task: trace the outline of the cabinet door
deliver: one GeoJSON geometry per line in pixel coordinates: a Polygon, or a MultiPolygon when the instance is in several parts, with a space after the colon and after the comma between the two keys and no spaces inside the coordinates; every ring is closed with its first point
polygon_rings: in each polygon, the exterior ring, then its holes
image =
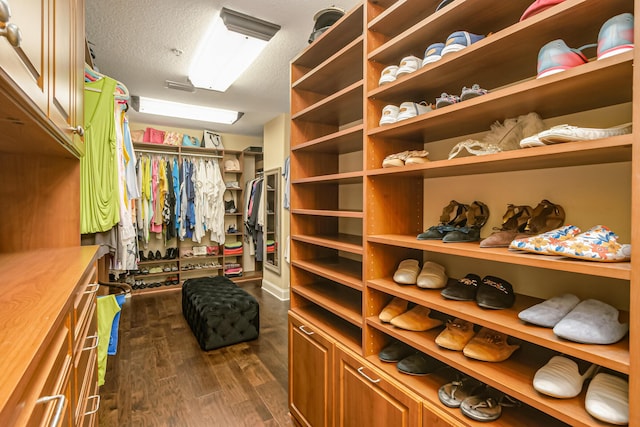
{"type": "Polygon", "coordinates": [[[317,328],[290,315],[289,328],[289,409],[299,423],[304,426],[321,427],[331,425],[333,404],[332,400],[333,350],[333,343],[318,332],[317,328]]]}
{"type": "Polygon", "coordinates": [[[413,427],[421,425],[421,402],[406,391],[385,379],[376,369],[364,363],[360,356],[352,355],[337,347],[335,351],[336,363],[336,426],[345,427],[390,427],[413,427]]]}
{"type": "Polygon", "coordinates": [[[37,106],[43,113],[47,112],[48,80],[47,58],[48,50],[48,0],[1,0],[8,4],[11,12],[9,23],[19,26],[22,37],[22,41],[19,47],[15,48],[5,39],[0,40],[0,65],[2,69],[37,106]]]}
{"type": "Polygon", "coordinates": [[[52,24],[49,31],[51,43],[50,50],[50,81],[51,101],[49,105],[49,117],[65,136],[66,142],[76,146],[82,145],[80,136],[72,132],[72,128],[83,124],[83,111],[82,98],[77,96],[83,94],[83,77],[82,73],[83,65],[82,56],[84,52],[81,41],[84,30],[84,12],[77,3],[83,3],[76,0],[51,0],[53,16],[51,20],[52,24]]]}

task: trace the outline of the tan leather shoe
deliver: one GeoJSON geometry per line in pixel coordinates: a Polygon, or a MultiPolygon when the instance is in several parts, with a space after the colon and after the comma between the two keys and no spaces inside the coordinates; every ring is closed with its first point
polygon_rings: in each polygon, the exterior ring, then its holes
{"type": "Polygon", "coordinates": [[[426,261],[423,266],[420,273],[417,278],[416,283],[419,288],[438,289],[443,288],[446,286],[448,278],[445,272],[445,267],[434,262],[426,261]]]}
{"type": "Polygon", "coordinates": [[[394,318],[403,313],[407,310],[408,301],[402,299],[398,297],[394,297],[382,310],[379,315],[379,320],[386,323],[390,322],[394,318]]]}
{"type": "Polygon", "coordinates": [[[420,270],[418,261],[414,259],[405,259],[399,263],[397,270],[394,274],[393,279],[396,283],[401,284],[416,284],[417,277],[420,270]]]}
{"type": "Polygon", "coordinates": [[[441,347],[456,351],[462,351],[467,344],[472,338],[474,334],[473,324],[463,319],[456,318],[452,321],[447,321],[445,330],[444,330],[436,337],[435,342],[441,347]]]}
{"type": "Polygon", "coordinates": [[[429,317],[430,309],[420,305],[416,305],[415,307],[404,313],[394,318],[390,322],[391,324],[399,328],[412,331],[425,331],[441,325],[443,321],[429,317]]]}
{"type": "Polygon", "coordinates": [[[519,345],[509,345],[507,341],[508,335],[483,327],[469,342],[463,349],[463,354],[468,357],[482,361],[495,362],[500,362],[508,359],[515,350],[519,348],[519,345]]]}

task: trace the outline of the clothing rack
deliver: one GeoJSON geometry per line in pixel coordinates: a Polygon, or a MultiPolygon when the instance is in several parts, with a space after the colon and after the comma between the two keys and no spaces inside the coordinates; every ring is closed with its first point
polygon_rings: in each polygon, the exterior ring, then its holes
{"type": "Polygon", "coordinates": [[[156,154],[171,155],[190,156],[195,157],[218,158],[223,158],[223,156],[217,155],[204,154],[190,153],[182,153],[156,150],[140,149],[133,149],[137,153],[147,153],[156,154]]]}

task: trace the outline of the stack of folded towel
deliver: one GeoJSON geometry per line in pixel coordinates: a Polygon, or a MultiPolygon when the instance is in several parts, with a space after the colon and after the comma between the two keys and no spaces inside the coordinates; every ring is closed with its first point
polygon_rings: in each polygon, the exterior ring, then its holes
{"type": "Polygon", "coordinates": [[[243,253],[243,245],[241,241],[237,241],[235,242],[231,242],[225,243],[224,248],[224,255],[226,256],[235,255],[239,255],[243,253]]]}

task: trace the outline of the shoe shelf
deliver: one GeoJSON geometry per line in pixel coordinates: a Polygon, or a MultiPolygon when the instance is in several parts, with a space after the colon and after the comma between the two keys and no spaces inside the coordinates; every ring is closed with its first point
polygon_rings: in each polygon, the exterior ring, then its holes
{"type": "Polygon", "coordinates": [[[291,308],[290,312],[294,313],[298,318],[312,324],[338,341],[354,352],[360,353],[362,350],[362,332],[361,328],[354,325],[337,316],[332,313],[313,304],[306,304],[291,308]]]}
{"type": "Polygon", "coordinates": [[[363,16],[364,6],[361,4],[350,11],[346,14],[331,27],[331,31],[326,31],[302,52],[291,61],[291,71],[292,83],[298,80],[304,75],[311,71],[336,54],[336,46],[341,47],[345,46],[363,34],[363,16]]]}
{"type": "Polygon", "coordinates": [[[443,411],[451,418],[456,420],[456,426],[477,427],[498,425],[502,426],[535,427],[543,426],[548,427],[565,426],[567,425],[526,405],[518,407],[503,407],[501,416],[497,422],[478,422],[464,416],[458,408],[448,408],[439,401],[437,394],[440,386],[451,381],[444,373],[437,372],[424,376],[413,376],[400,373],[397,369],[395,363],[385,363],[380,361],[377,356],[369,356],[366,360],[388,375],[411,389],[432,405],[436,406],[439,411],[443,411]]]}
{"type": "Polygon", "coordinates": [[[344,154],[362,151],[363,143],[363,134],[364,126],[360,124],[309,140],[303,140],[291,148],[292,152],[297,156],[302,153],[309,154],[327,153],[328,154],[344,154]]]}
{"type": "Polygon", "coordinates": [[[162,271],[164,272],[153,273],[149,273],[145,274],[141,273],[137,273],[133,275],[136,279],[153,278],[175,275],[179,275],[179,271],[172,271],[166,272],[162,271]]]}
{"type": "Polygon", "coordinates": [[[368,30],[371,32],[379,33],[378,37],[384,37],[384,41],[388,41],[388,36],[393,36],[406,30],[431,15],[442,0],[405,0],[392,2],[388,1],[379,1],[369,2],[370,9],[369,14],[371,15],[367,25],[368,30]],[[410,14],[406,13],[408,9],[412,10],[410,14]]]}
{"type": "Polygon", "coordinates": [[[347,210],[339,210],[309,209],[294,209],[290,212],[295,215],[301,215],[324,216],[344,218],[363,218],[363,212],[359,211],[347,210]]]}
{"type": "Polygon", "coordinates": [[[292,261],[292,266],[296,268],[316,275],[359,291],[363,291],[362,270],[362,262],[357,261],[347,258],[340,257],[336,258],[321,258],[310,260],[298,260],[292,261]]]}
{"type": "Polygon", "coordinates": [[[361,311],[362,303],[362,293],[349,288],[326,281],[316,281],[316,282],[293,288],[292,292],[321,307],[357,327],[361,327],[363,323],[363,319],[361,311]]]}
{"type": "Polygon", "coordinates": [[[429,163],[393,168],[380,168],[384,156],[392,153],[379,153],[372,163],[374,168],[366,171],[367,176],[382,179],[400,176],[412,177],[433,178],[528,170],[624,162],[631,162],[631,149],[634,137],[630,134],[597,140],[572,142],[531,148],[507,151],[488,155],[461,157],[439,160],[433,159],[429,163]]]}
{"type": "Polygon", "coordinates": [[[387,234],[383,235],[367,235],[367,242],[399,247],[417,249],[423,251],[457,256],[538,268],[550,270],[556,270],[629,281],[631,277],[631,266],[629,262],[604,263],[574,260],[559,256],[551,256],[523,253],[505,248],[480,248],[479,242],[463,243],[444,243],[438,240],[417,240],[415,235],[387,234]]]}
{"type": "Polygon", "coordinates": [[[362,255],[363,251],[362,236],[341,233],[334,235],[292,235],[290,239],[308,243],[315,245],[321,246],[355,254],[362,255]]]}
{"type": "Polygon", "coordinates": [[[244,214],[241,212],[236,212],[234,213],[225,213],[225,216],[234,216],[239,217],[237,216],[241,216],[244,214]]]}
{"type": "MultiPolygon", "coordinates": [[[[338,91],[362,79],[363,55],[363,36],[361,35],[341,49],[321,64],[301,77],[292,84],[293,94],[292,104],[295,105],[298,96],[303,100],[305,92],[327,95],[338,91]]],[[[292,107],[292,110],[299,110],[299,108],[292,107]]]]}
{"type": "MultiPolygon", "coordinates": [[[[501,30],[491,29],[492,34],[457,53],[452,53],[394,82],[379,87],[377,79],[369,82],[368,97],[405,101],[417,92],[437,90],[436,97],[442,92],[458,93],[463,85],[469,86],[474,82],[490,90],[511,84],[525,79],[535,77],[537,56],[540,48],[554,38],[561,38],[576,46],[593,43],[604,16],[611,16],[631,10],[630,3],[623,0],[604,2],[589,0],[567,0],[557,7],[549,10],[518,23],[519,15],[511,20],[511,25],[501,30]],[[595,27],[595,33],[583,30],[586,22],[595,27]],[[469,69],[473,69],[473,82],[469,82],[469,69]]],[[[429,35],[426,39],[409,32],[405,34],[412,49],[389,44],[384,56],[369,54],[369,59],[377,61],[373,66],[378,76],[385,66],[397,63],[410,51],[419,57],[429,44],[435,42],[444,42],[449,33],[459,29],[469,30],[467,24],[449,22],[442,16],[443,35],[429,35]]],[[[485,2],[456,1],[455,10],[478,6],[485,2]]],[[[486,11],[494,14],[493,8],[489,7],[486,11]]],[[[588,54],[596,50],[586,50],[588,54]]]]}
{"type": "MultiPolygon", "coordinates": [[[[534,111],[544,118],[569,114],[619,104],[631,102],[632,93],[631,88],[633,65],[633,51],[598,61],[594,61],[542,79],[533,79],[491,92],[485,95],[449,106],[394,124],[376,127],[368,131],[367,135],[379,138],[390,138],[410,140],[417,139],[427,142],[489,130],[492,123],[499,117],[514,117],[534,111]],[[593,87],[597,87],[607,96],[594,96],[593,87]],[[564,102],[549,102],[554,99],[562,99],[564,102]]],[[[434,91],[432,97],[439,96],[434,91]]],[[[382,106],[377,113],[379,118],[382,106]]]]}
{"type": "MultiPolygon", "coordinates": [[[[367,280],[367,286],[378,291],[399,297],[447,315],[464,319],[474,324],[484,326],[522,340],[617,371],[628,374],[630,362],[629,351],[629,339],[625,338],[617,343],[609,345],[582,344],[557,338],[552,329],[527,324],[519,320],[518,316],[519,312],[544,300],[524,295],[517,294],[514,306],[508,309],[496,310],[488,310],[480,308],[474,301],[461,301],[447,300],[440,295],[440,289],[421,289],[412,285],[401,286],[397,284],[390,278],[367,280]]],[[[629,312],[620,312],[621,321],[628,321],[629,312]]]]}
{"type": "Polygon", "coordinates": [[[363,103],[362,99],[363,93],[363,81],[360,80],[328,96],[317,95],[318,101],[298,111],[292,110],[292,120],[299,121],[317,122],[327,124],[344,125],[362,119],[363,103]]]}
{"type": "Polygon", "coordinates": [[[326,175],[295,179],[291,181],[291,185],[308,184],[319,184],[323,185],[330,184],[354,184],[358,183],[362,184],[363,178],[363,171],[356,171],[354,172],[349,172],[326,175]]]}
{"type": "MultiPolygon", "coordinates": [[[[449,35],[455,31],[462,30],[477,34],[486,35],[492,32],[496,33],[518,21],[523,11],[532,3],[527,0],[514,0],[497,4],[490,0],[465,0],[457,2],[450,8],[429,15],[421,21],[399,34],[397,28],[386,24],[386,19],[374,22],[376,28],[374,41],[368,46],[369,50],[367,58],[372,61],[390,64],[399,62],[402,57],[412,53],[421,58],[428,45],[438,42],[444,42],[449,35]],[[380,37],[381,33],[388,37],[380,37]]],[[[389,13],[389,24],[391,24],[403,14],[413,13],[408,11],[411,2],[407,2],[393,10],[388,9],[389,13]]],[[[435,5],[431,10],[435,12],[435,5]]]]}
{"type": "MultiPolygon", "coordinates": [[[[506,393],[524,404],[528,405],[572,426],[593,426],[606,425],[593,419],[584,409],[584,391],[577,397],[570,399],[557,399],[546,397],[535,390],[532,385],[532,380],[538,368],[545,364],[550,356],[542,352],[525,349],[526,344],[521,344],[521,348],[515,351],[510,358],[502,362],[486,362],[468,358],[460,351],[443,350],[434,342],[441,329],[434,329],[424,332],[415,332],[403,330],[382,323],[375,317],[371,317],[366,320],[368,325],[392,337],[408,343],[416,349],[445,363],[450,366],[479,380],[488,385],[506,393]]],[[[513,424],[505,425],[521,426],[526,418],[519,412],[521,408],[516,408],[517,414],[513,424]]],[[[427,395],[431,390],[426,390],[421,382],[417,392],[427,395]]],[[[438,407],[444,407],[437,399],[437,388],[435,397],[438,407]]],[[[399,373],[394,376],[404,380],[404,374],[399,373]]],[[[373,355],[368,360],[372,360],[378,356],[373,355]]],[[[458,418],[465,418],[460,412],[458,418]]],[[[501,426],[505,420],[501,417],[501,426]]]]}

